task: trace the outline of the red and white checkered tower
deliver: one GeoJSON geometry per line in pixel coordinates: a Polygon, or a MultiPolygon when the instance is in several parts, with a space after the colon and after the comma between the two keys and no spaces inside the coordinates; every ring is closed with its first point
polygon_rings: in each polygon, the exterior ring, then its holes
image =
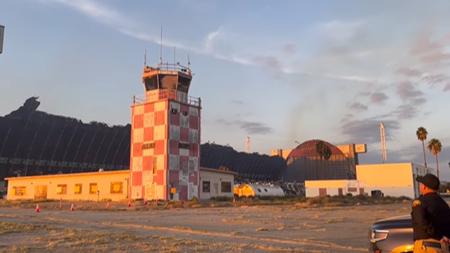
{"type": "Polygon", "coordinates": [[[145,66],[142,77],[145,88],[145,99],[139,102],[135,100],[131,106],[132,114],[130,157],[131,199],[157,200],[188,200],[194,197],[198,198],[199,190],[200,127],[200,118],[201,102],[200,98],[189,97],[188,93],[192,76],[190,68],[175,64],[159,64],[156,68],[145,66]]]}

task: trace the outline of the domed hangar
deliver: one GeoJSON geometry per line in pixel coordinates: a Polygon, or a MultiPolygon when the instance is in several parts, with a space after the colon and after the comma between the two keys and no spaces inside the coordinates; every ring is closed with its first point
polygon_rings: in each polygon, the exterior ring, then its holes
{"type": "Polygon", "coordinates": [[[337,147],[323,140],[309,140],[299,145],[288,154],[287,161],[287,167],[282,176],[284,182],[303,182],[306,180],[343,179],[355,179],[355,165],[354,160],[348,157],[337,147]]]}

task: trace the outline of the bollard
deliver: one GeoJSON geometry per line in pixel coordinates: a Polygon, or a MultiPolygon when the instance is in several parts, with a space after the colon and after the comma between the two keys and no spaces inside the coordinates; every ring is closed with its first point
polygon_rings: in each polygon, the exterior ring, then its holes
{"type": "Polygon", "coordinates": [[[70,209],[70,211],[74,211],[75,209],[74,208],[74,204],[72,202],[70,209]]]}

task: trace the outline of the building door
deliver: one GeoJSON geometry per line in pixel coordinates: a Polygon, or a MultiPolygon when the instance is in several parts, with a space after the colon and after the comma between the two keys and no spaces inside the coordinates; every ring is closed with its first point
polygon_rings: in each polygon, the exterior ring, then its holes
{"type": "Polygon", "coordinates": [[[327,189],[325,188],[319,188],[319,196],[322,197],[326,196],[327,194],[327,189]]]}
{"type": "Polygon", "coordinates": [[[219,194],[218,195],[219,191],[219,184],[215,182],[214,184],[213,182],[213,187],[211,197],[217,197],[219,194]]]}
{"type": "Polygon", "coordinates": [[[35,186],[34,197],[35,200],[46,200],[47,198],[47,186],[45,185],[37,185],[39,186],[35,186]]]}
{"type": "Polygon", "coordinates": [[[364,188],[359,188],[359,193],[360,195],[364,195],[364,188]]]}

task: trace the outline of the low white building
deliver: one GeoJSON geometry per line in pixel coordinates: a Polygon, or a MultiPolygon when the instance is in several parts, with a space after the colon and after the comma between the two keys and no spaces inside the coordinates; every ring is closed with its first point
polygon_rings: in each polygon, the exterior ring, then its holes
{"type": "Polygon", "coordinates": [[[206,168],[202,167],[200,169],[200,199],[210,199],[214,197],[226,197],[233,198],[234,181],[234,177],[238,174],[235,172],[226,170],[206,168]]]}
{"type": "Polygon", "coordinates": [[[344,195],[348,194],[357,195],[370,195],[376,191],[381,191],[386,196],[398,197],[403,196],[411,198],[415,198],[419,195],[418,184],[415,179],[417,175],[423,175],[427,173],[434,173],[433,169],[424,167],[413,163],[387,163],[385,164],[369,164],[356,166],[356,180],[317,180],[305,181],[305,193],[306,197],[311,197],[331,195],[344,195]]]}

